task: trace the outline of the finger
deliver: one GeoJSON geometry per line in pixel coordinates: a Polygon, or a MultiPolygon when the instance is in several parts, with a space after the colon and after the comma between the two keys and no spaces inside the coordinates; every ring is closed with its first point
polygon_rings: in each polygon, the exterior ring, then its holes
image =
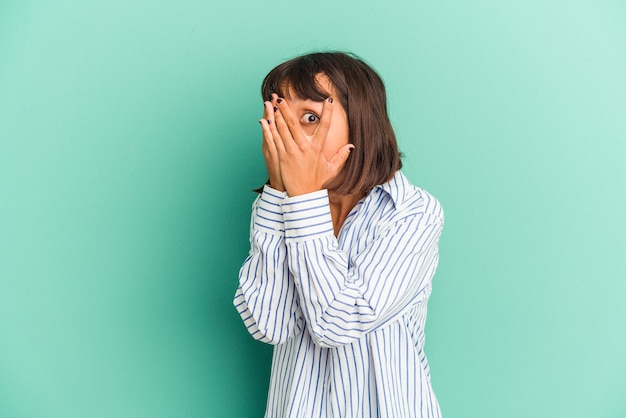
{"type": "Polygon", "coordinates": [[[262,128],[263,138],[262,148],[263,152],[266,157],[271,157],[276,155],[276,148],[271,131],[269,127],[268,119],[260,119],[259,122],[262,128]]]}
{"type": "Polygon", "coordinates": [[[263,139],[264,142],[273,142],[273,135],[270,128],[270,124],[269,119],[264,119],[264,118],[259,120],[262,129],[263,139]]]}
{"type": "Polygon", "coordinates": [[[263,112],[263,119],[268,119],[269,115],[269,113],[268,111],[271,106],[271,102],[267,101],[266,100],[263,104],[264,107],[263,112]]]}
{"type": "Polygon", "coordinates": [[[265,100],[264,105],[263,118],[259,121],[261,125],[263,133],[264,139],[267,134],[271,137],[271,133],[268,126],[268,121],[270,121],[273,116],[272,107],[271,102],[265,100]]]}
{"type": "MultiPolygon", "coordinates": [[[[294,142],[299,146],[301,146],[309,142],[301,128],[299,120],[285,100],[279,97],[276,101],[277,106],[285,124],[289,131],[294,142]]],[[[278,124],[279,128],[282,126],[278,124]]]]}
{"type": "Polygon", "coordinates": [[[333,98],[328,98],[324,103],[320,117],[320,122],[318,127],[313,138],[311,142],[321,147],[323,146],[326,140],[331,123],[333,114],[333,98]]]}
{"type": "Polygon", "coordinates": [[[269,117],[271,120],[275,120],[275,114],[278,110],[278,108],[276,104],[276,100],[278,97],[274,92],[272,95],[271,101],[270,99],[268,110],[269,108],[269,117]]]}
{"type": "Polygon", "coordinates": [[[347,144],[339,149],[337,153],[330,160],[327,165],[335,174],[338,173],[348,159],[351,152],[354,148],[354,144],[347,144]]]}
{"type": "Polygon", "coordinates": [[[270,186],[277,190],[284,190],[280,172],[280,161],[277,148],[270,129],[271,123],[268,119],[262,119],[259,121],[263,131],[263,140],[262,151],[264,156],[267,169],[269,176],[269,182],[270,186]]]}
{"type": "Polygon", "coordinates": [[[267,119],[273,119],[274,115],[274,112],[279,108],[275,107],[277,106],[276,101],[278,97],[275,93],[273,93],[269,100],[264,102],[264,118],[267,119]]]}
{"type": "Polygon", "coordinates": [[[272,120],[275,118],[274,109],[277,109],[271,101],[264,101],[264,111],[263,118],[260,122],[263,129],[263,134],[268,136],[268,137],[273,143],[274,135],[271,129],[272,124],[272,120]]]}
{"type": "Polygon", "coordinates": [[[289,153],[295,152],[298,148],[298,145],[294,139],[291,131],[283,114],[283,110],[289,107],[284,105],[285,101],[279,98],[276,103],[279,107],[274,114],[275,118],[275,122],[274,131],[282,141],[275,141],[277,142],[281,142],[284,150],[289,153]]]}
{"type": "Polygon", "coordinates": [[[272,142],[278,154],[276,155],[283,155],[285,152],[285,146],[282,137],[277,128],[277,118],[280,116],[276,113],[273,113],[274,121],[270,119],[266,120],[265,123],[270,134],[272,138],[272,142]]]}
{"type": "Polygon", "coordinates": [[[263,149],[265,155],[266,149],[275,158],[277,157],[275,139],[278,137],[273,135],[271,127],[274,116],[274,107],[271,101],[264,101],[264,109],[263,118],[259,121],[261,125],[263,133],[263,149]]]}
{"type": "Polygon", "coordinates": [[[276,93],[272,93],[269,100],[269,108],[271,111],[271,115],[272,121],[274,118],[274,113],[278,110],[276,100],[278,99],[278,95],[276,93]]]}

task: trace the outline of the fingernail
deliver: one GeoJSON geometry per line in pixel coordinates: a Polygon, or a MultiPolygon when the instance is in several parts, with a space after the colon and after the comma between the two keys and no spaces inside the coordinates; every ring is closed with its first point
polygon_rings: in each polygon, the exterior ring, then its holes
{"type": "Polygon", "coordinates": [[[278,98],[277,101],[277,103],[280,103],[278,104],[282,103],[283,99],[282,98],[278,98]]]}
{"type": "Polygon", "coordinates": [[[274,107],[273,110],[274,108],[274,112],[278,111],[278,107],[274,107]]]}
{"type": "Polygon", "coordinates": [[[267,123],[270,124],[271,124],[271,120],[269,119],[267,119],[267,123]]]}
{"type": "Polygon", "coordinates": [[[328,100],[329,103],[333,103],[333,98],[331,97],[329,97],[328,100]]]}

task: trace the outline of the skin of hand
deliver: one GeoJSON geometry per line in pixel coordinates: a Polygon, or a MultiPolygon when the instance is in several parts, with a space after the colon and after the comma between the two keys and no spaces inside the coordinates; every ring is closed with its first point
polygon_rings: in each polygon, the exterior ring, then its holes
{"type": "Polygon", "coordinates": [[[271,121],[274,120],[273,102],[267,100],[264,104],[264,109],[263,118],[259,121],[262,127],[263,137],[262,149],[269,177],[270,188],[283,192],[286,190],[283,184],[280,170],[278,154],[270,128],[271,121]]]}
{"type": "Polygon", "coordinates": [[[264,154],[270,175],[270,183],[284,188],[291,197],[323,189],[325,185],[335,178],[345,163],[354,146],[348,142],[347,118],[341,105],[334,104],[331,97],[322,103],[309,100],[288,100],[272,95],[272,102],[266,102],[264,116],[269,116],[260,122],[263,128],[263,144],[264,154]],[[334,114],[339,114],[337,121],[333,126],[334,114]],[[322,116],[317,117],[316,112],[322,116]],[[317,125],[312,127],[313,122],[317,125]]]}

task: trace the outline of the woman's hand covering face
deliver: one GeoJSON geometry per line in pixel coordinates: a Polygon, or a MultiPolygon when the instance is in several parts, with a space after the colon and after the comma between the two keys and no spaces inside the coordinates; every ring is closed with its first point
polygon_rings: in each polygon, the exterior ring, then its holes
{"type": "Polygon", "coordinates": [[[341,105],[333,102],[332,98],[319,102],[298,99],[288,100],[273,94],[271,100],[264,103],[264,118],[260,121],[263,129],[263,151],[270,179],[270,186],[278,190],[286,191],[291,197],[323,189],[325,185],[335,178],[348,158],[353,145],[348,143],[349,134],[346,114],[341,105]]]}

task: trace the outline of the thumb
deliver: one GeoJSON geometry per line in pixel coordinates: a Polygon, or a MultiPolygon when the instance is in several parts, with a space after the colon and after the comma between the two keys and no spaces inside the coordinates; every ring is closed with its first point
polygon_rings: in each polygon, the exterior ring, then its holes
{"type": "Polygon", "coordinates": [[[331,159],[328,163],[329,167],[338,171],[341,168],[348,158],[352,150],[355,146],[352,144],[347,144],[338,150],[338,151],[331,159]]]}

